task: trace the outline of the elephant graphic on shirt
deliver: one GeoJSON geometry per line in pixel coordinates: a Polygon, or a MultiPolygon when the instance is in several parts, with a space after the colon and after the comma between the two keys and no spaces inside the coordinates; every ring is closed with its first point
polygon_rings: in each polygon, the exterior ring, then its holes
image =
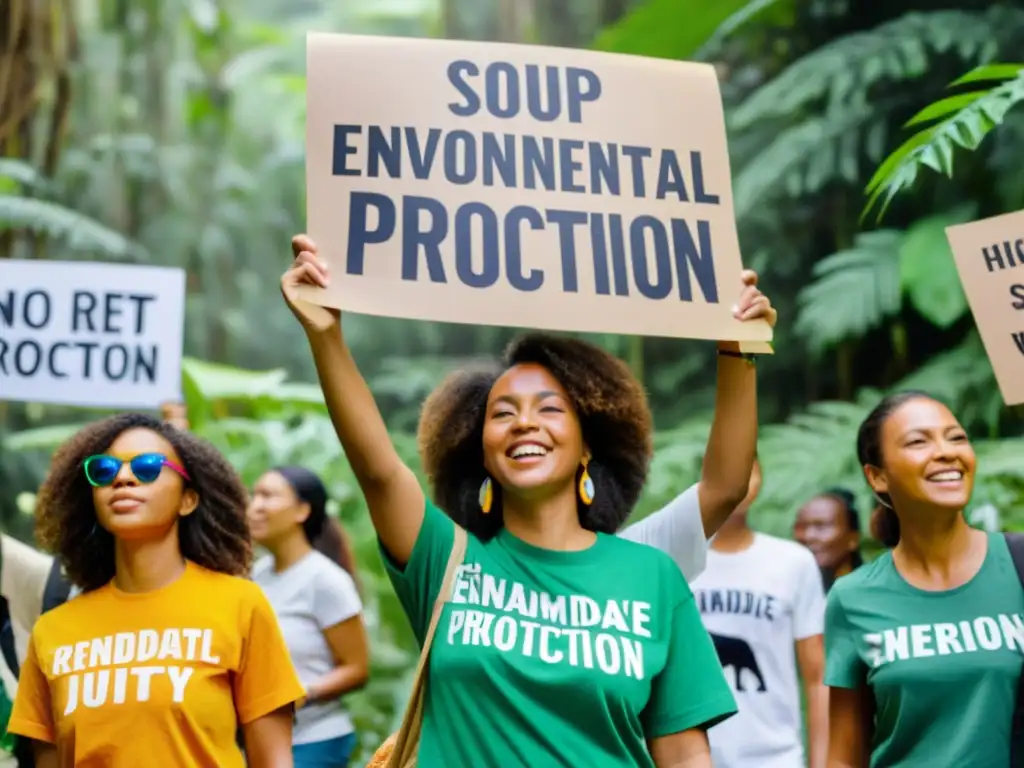
{"type": "Polygon", "coordinates": [[[758,684],[757,692],[763,692],[767,690],[764,677],[751,647],[744,639],[709,633],[719,657],[722,668],[733,667],[735,675],[736,687],[737,692],[745,692],[742,671],[747,670],[757,678],[758,684]]]}

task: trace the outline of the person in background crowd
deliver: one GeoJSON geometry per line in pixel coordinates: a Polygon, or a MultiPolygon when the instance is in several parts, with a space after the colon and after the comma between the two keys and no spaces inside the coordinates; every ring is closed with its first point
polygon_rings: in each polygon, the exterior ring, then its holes
{"type": "Polygon", "coordinates": [[[276,613],[293,662],[307,693],[296,715],[292,737],[295,768],[346,768],[357,741],[352,721],[339,698],[366,685],[369,665],[366,632],[361,615],[362,605],[354,580],[348,572],[313,547],[311,542],[320,539],[327,522],[327,490],[318,476],[303,467],[288,466],[275,468],[263,474],[255,484],[247,514],[253,539],[271,553],[254,564],[253,579],[264,589],[276,613]]]}
{"type": "Polygon", "coordinates": [[[332,517],[327,516],[321,532],[312,542],[313,549],[326,557],[344,570],[351,576],[358,589],[359,585],[358,568],[349,535],[340,522],[332,517]]]}
{"type": "Polygon", "coordinates": [[[187,431],[191,429],[188,414],[187,405],[182,402],[167,402],[162,404],[160,409],[162,420],[167,424],[179,430],[187,431]]]}
{"type": "MultiPolygon", "coordinates": [[[[338,521],[328,516],[320,532],[312,542],[312,547],[345,570],[359,587],[359,577],[354,553],[347,533],[338,521]]],[[[182,430],[189,430],[191,426],[189,421],[187,404],[180,402],[166,402],[161,405],[161,418],[169,425],[182,430]]]]}
{"type": "Polygon", "coordinates": [[[760,464],[756,461],[747,497],[712,539],[706,570],[692,585],[703,620],[714,642],[723,668],[731,674],[739,710],[737,716],[713,728],[709,734],[715,768],[825,768],[827,751],[827,692],[823,682],[824,666],[823,633],[825,597],[818,567],[812,554],[798,543],[753,531],[747,524],[748,511],[760,492],[762,480],[760,464]],[[799,685],[802,681],[806,699],[809,760],[805,762],[799,685]]]}
{"type": "Polygon", "coordinates": [[[197,765],[241,768],[244,759],[234,737],[241,723],[249,767],[290,767],[293,704],[303,696],[271,607],[258,586],[245,578],[251,563],[251,547],[245,515],[246,493],[233,469],[211,445],[143,414],[122,414],[86,426],[58,449],[37,500],[37,533],[40,543],[57,553],[70,579],[83,593],[40,617],[33,628],[10,723],[11,732],[34,740],[39,768],[76,764],[124,768],[197,765]]]}
{"type": "MultiPolygon", "coordinates": [[[[342,338],[339,314],[296,299],[300,284],[327,285],[327,271],[307,237],[293,240],[295,262],[281,280],[284,297],[307,333],[332,419],[368,505],[391,578],[421,642],[455,537],[453,520],[471,534],[452,603],[445,605],[429,667],[419,760],[423,766],[574,764],[578,765],[711,766],[705,730],[736,710],[680,569],[670,558],[614,536],[642,490],[650,459],[650,417],[643,391],[622,362],[586,342],[530,333],[508,347],[501,370],[462,371],[448,378],[425,402],[419,432],[421,454],[438,506],[426,498],[417,480],[396,453],[372,397],[342,338]]],[[[737,406],[730,418],[716,418],[699,494],[701,506],[735,506],[747,489],[756,436],[754,373],[737,350],[721,349],[725,374],[737,406]]],[[[750,274],[736,313],[743,318],[775,316],[750,274]]]]}
{"type": "Polygon", "coordinates": [[[0,646],[3,650],[3,658],[15,673],[24,660],[31,630],[40,615],[67,600],[71,589],[70,583],[62,571],[58,560],[6,534],[0,534],[0,608],[3,612],[3,628],[0,632],[0,646]]]}
{"type": "Polygon", "coordinates": [[[861,525],[854,494],[847,489],[838,487],[827,490],[811,499],[799,510],[793,529],[793,538],[811,550],[821,571],[826,591],[830,589],[836,579],[849,573],[863,564],[863,558],[860,551],[861,539],[861,525]]]}
{"type": "MultiPolygon", "coordinates": [[[[17,689],[17,681],[26,653],[31,630],[39,616],[68,599],[70,586],[57,560],[6,534],[0,534],[0,652],[0,681],[3,685],[3,695],[6,700],[3,727],[5,731],[11,708],[17,689]]],[[[5,745],[14,757],[18,768],[32,768],[34,764],[32,748],[28,740],[8,734],[5,745]]]]}
{"type": "Polygon", "coordinates": [[[910,391],[884,397],[859,427],[856,451],[867,481],[884,510],[879,535],[891,550],[836,582],[829,594],[825,634],[827,654],[826,682],[830,687],[830,767],[835,768],[870,766],[1010,768],[1012,723],[1021,671],[1021,615],[1024,611],[1024,596],[1004,535],[971,529],[962,513],[973,489],[977,460],[965,430],[948,408],[924,392],[910,391]]]}

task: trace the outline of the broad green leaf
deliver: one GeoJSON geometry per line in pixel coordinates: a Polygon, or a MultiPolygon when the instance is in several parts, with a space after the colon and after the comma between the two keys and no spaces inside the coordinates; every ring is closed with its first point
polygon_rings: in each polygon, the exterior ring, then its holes
{"type": "Polygon", "coordinates": [[[604,29],[594,42],[594,48],[604,51],[642,55],[647,57],[680,60],[691,60],[696,53],[732,15],[747,6],[749,0],[717,0],[713,3],[696,0],[647,0],[614,24],[604,29]]]}
{"type": "Polygon", "coordinates": [[[975,82],[1001,80],[1013,78],[1019,75],[1024,69],[1024,64],[991,64],[979,66],[951,83],[949,87],[953,87],[975,82]]]}
{"type": "Polygon", "coordinates": [[[926,107],[905,123],[905,127],[932,121],[958,111],[972,104],[983,95],[983,92],[972,92],[945,98],[926,107]]]}
{"type": "Polygon", "coordinates": [[[970,310],[945,233],[945,227],[969,221],[974,213],[973,207],[965,207],[945,215],[932,217],[919,221],[908,230],[899,252],[900,277],[903,288],[911,303],[920,314],[939,328],[948,328],[970,310]]]}
{"type": "Polygon", "coordinates": [[[37,450],[52,451],[86,425],[85,423],[72,423],[24,430],[7,436],[2,443],[3,448],[14,451],[26,451],[37,450]]]}
{"type": "Polygon", "coordinates": [[[274,392],[285,380],[287,375],[284,370],[256,371],[248,371],[231,366],[207,362],[192,358],[185,358],[182,362],[183,378],[187,378],[205,398],[212,400],[248,400],[274,392]]]}

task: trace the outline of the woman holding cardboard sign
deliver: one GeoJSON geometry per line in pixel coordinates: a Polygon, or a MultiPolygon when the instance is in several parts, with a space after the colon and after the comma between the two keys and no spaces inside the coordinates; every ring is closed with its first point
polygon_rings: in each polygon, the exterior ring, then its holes
{"type": "MultiPolygon", "coordinates": [[[[687,585],[675,563],[661,552],[612,535],[629,515],[646,478],[651,449],[651,420],[642,388],[619,360],[581,341],[528,333],[506,351],[503,370],[456,373],[426,400],[420,427],[421,451],[440,509],[431,502],[393,448],[378,409],[342,338],[339,313],[298,300],[295,289],[301,284],[326,285],[329,276],[308,237],[294,239],[295,263],[282,279],[283,294],[308,335],[332,420],[367,501],[392,580],[420,641],[429,645],[436,627],[436,646],[430,654],[418,747],[420,767],[564,765],[711,766],[706,729],[735,713],[736,707],[687,585]]],[[[716,418],[699,496],[702,508],[726,512],[745,494],[753,460],[756,425],[753,372],[737,352],[724,348],[722,369],[742,425],[716,418]]],[[[750,278],[737,310],[740,317],[774,319],[775,312],[750,278]]],[[[404,728],[396,750],[408,746],[404,728]]]]}

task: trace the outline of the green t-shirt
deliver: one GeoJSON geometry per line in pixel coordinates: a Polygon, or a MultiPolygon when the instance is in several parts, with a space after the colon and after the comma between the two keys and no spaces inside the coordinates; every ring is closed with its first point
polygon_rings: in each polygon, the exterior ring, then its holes
{"type": "MultiPolygon", "coordinates": [[[[432,645],[419,759],[420,768],[465,768],[633,767],[654,768],[645,740],[717,723],[736,712],[736,706],[691,593],[678,567],[664,552],[602,533],[591,548],[573,553],[534,548],[504,530],[485,544],[471,535],[451,600],[444,608],[432,645]]],[[[455,533],[451,519],[428,501],[424,522],[407,566],[401,571],[385,556],[389,575],[417,636],[422,642],[443,577],[455,533]]]]}
{"type": "Polygon", "coordinates": [[[931,592],[916,589],[899,576],[889,552],[837,581],[828,595],[825,628],[827,686],[854,689],[866,684],[873,693],[876,711],[870,766],[910,768],[1009,768],[1011,723],[1024,646],[1024,595],[1003,535],[990,533],[986,557],[978,573],[964,585],[949,591],[931,592]]]}

